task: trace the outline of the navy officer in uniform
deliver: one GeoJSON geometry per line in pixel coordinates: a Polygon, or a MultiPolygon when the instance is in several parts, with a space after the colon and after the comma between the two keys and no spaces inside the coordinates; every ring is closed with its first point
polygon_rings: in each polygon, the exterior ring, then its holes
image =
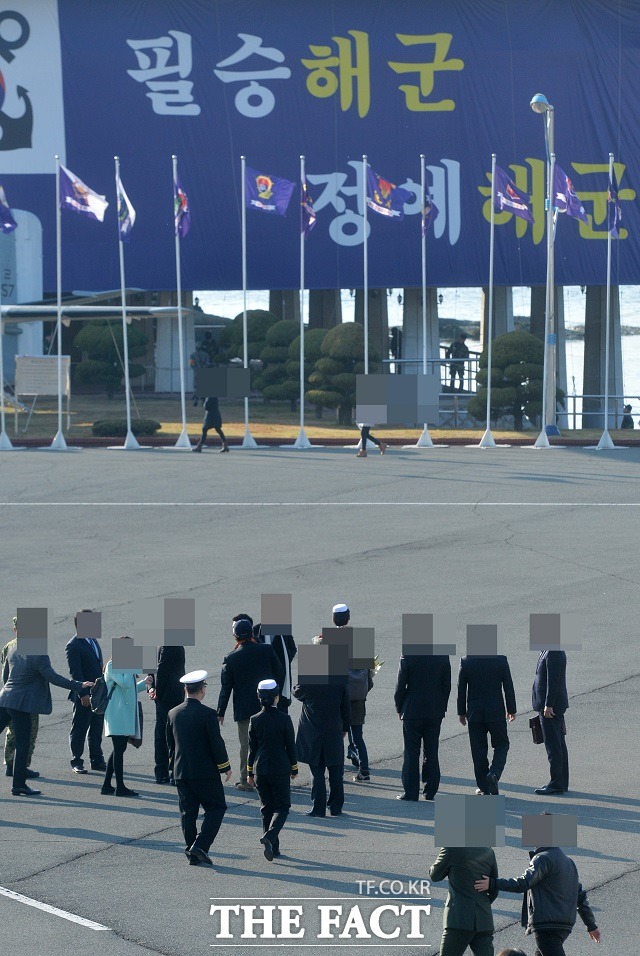
{"type": "Polygon", "coordinates": [[[261,811],[263,830],[262,843],[265,857],[269,862],[280,855],[279,844],[279,834],[287,818],[291,804],[290,793],[290,780],[294,779],[298,772],[295,738],[291,716],[278,709],[278,685],[274,679],[261,680],[258,686],[258,697],[262,710],[249,719],[249,751],[247,771],[249,781],[255,785],[261,799],[261,811]]]}
{"type": "Polygon", "coordinates": [[[179,680],[185,687],[186,698],[183,702],[169,711],[166,730],[170,769],[178,791],[181,821],[185,842],[185,853],[191,865],[213,866],[208,852],[219,830],[227,808],[220,774],[225,774],[225,782],[231,778],[231,770],[225,745],[221,736],[217,713],[202,703],[206,690],[208,673],[204,670],[196,670],[185,675],[179,680]],[[199,835],[197,831],[197,820],[200,807],[205,811],[199,835]]]}

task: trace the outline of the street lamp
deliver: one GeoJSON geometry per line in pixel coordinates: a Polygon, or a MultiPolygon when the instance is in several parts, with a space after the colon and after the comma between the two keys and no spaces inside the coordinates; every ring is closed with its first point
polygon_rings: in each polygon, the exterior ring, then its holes
{"type": "Polygon", "coordinates": [[[556,341],[554,279],[554,187],[555,154],[554,147],[554,108],[544,94],[538,93],[532,97],[530,104],[533,111],[545,117],[545,140],[547,164],[547,184],[546,213],[547,253],[544,352],[542,410],[542,429],[534,447],[550,447],[548,435],[560,435],[556,422],[556,341]]]}

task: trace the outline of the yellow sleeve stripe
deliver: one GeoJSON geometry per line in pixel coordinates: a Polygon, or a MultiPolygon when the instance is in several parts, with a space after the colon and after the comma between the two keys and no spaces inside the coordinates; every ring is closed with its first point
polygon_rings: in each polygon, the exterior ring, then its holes
{"type": "Polygon", "coordinates": [[[292,765],[291,769],[296,771],[298,770],[298,766],[297,763],[292,765]]]}
{"type": "Polygon", "coordinates": [[[217,765],[218,770],[220,771],[224,771],[230,769],[230,764],[228,760],[225,762],[217,765]]]}

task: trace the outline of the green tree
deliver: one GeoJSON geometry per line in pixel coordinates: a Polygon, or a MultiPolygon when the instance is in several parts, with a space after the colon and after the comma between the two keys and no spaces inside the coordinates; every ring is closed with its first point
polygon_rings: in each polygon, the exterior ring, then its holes
{"type": "MultiPolygon", "coordinates": [[[[544,349],[542,342],[528,331],[512,331],[494,339],[492,350],[491,398],[490,413],[492,421],[505,414],[513,415],[515,430],[522,430],[523,414],[532,419],[540,417],[542,406],[544,349]]],[[[468,404],[468,412],[477,420],[484,420],[486,413],[486,389],[488,378],[486,347],[480,357],[477,377],[478,391],[468,404]]],[[[564,391],[557,389],[557,399],[564,407],[564,391]]]]}
{"type": "Polygon", "coordinates": [[[268,329],[266,335],[266,344],[259,355],[264,367],[255,380],[255,387],[262,392],[265,401],[291,401],[291,411],[295,411],[298,394],[294,383],[288,380],[286,368],[289,352],[289,346],[294,339],[299,336],[299,323],[292,320],[282,320],[277,322],[268,329]]]}
{"type": "MultiPolygon", "coordinates": [[[[357,323],[342,323],[326,332],[321,347],[322,357],[316,361],[314,371],[309,377],[309,382],[313,387],[306,395],[307,400],[313,404],[338,409],[338,421],[342,424],[351,424],[356,400],[356,375],[364,373],[364,333],[363,326],[357,323]]],[[[369,371],[373,373],[381,370],[378,355],[369,342],[369,371]]]]}
{"type": "MultiPolygon", "coordinates": [[[[265,310],[247,310],[247,326],[248,356],[249,360],[258,359],[266,343],[267,331],[279,321],[274,314],[265,310]]],[[[221,364],[226,364],[236,357],[243,361],[243,314],[239,313],[233,320],[221,333],[219,339],[219,360],[221,364]]]]}
{"type": "MultiPolygon", "coordinates": [[[[121,364],[123,353],[123,332],[121,323],[112,323],[110,328],[107,321],[95,321],[84,326],[75,337],[74,344],[83,354],[83,360],[74,367],[74,384],[103,386],[111,399],[121,382],[123,375],[121,364]]],[[[148,341],[148,336],[137,323],[132,323],[127,330],[129,360],[146,355],[148,341]]],[[[144,366],[129,361],[129,376],[135,379],[144,373],[144,366]]]]}

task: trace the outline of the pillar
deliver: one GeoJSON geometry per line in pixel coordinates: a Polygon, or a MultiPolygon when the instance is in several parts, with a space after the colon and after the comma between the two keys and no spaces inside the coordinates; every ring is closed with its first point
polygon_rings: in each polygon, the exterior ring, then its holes
{"type": "MultiPolygon", "coordinates": [[[[566,363],[566,343],[564,313],[564,290],[562,286],[555,286],[554,291],[555,326],[557,339],[556,350],[556,386],[567,395],[566,363]]],[[[543,342],[545,337],[546,286],[533,286],[531,291],[530,332],[543,342]]],[[[567,414],[568,407],[565,400],[565,409],[558,405],[558,425],[567,427],[569,420],[567,414]]]]}
{"type": "MultiPolygon", "coordinates": [[[[403,374],[414,374],[422,371],[423,339],[422,306],[422,288],[406,288],[403,292],[403,331],[401,358],[416,360],[416,365],[401,366],[403,374]]],[[[426,289],[427,295],[426,311],[427,325],[427,360],[438,360],[440,356],[440,344],[437,288],[431,287],[426,289]]],[[[435,362],[428,361],[427,368],[428,372],[437,372],[439,367],[435,362]]]]}
{"type": "MultiPolygon", "coordinates": [[[[2,305],[42,301],[43,296],[43,259],[42,224],[35,214],[23,210],[12,209],[18,228],[4,238],[0,245],[0,280],[3,286],[2,305]]],[[[19,354],[39,356],[43,355],[43,322],[3,323],[4,334],[3,343],[4,371],[5,382],[13,385],[15,377],[15,356],[19,354]]]]}
{"type": "MultiPolygon", "coordinates": [[[[389,358],[389,338],[387,293],[386,289],[368,289],[368,315],[369,347],[377,352],[380,359],[384,360],[389,358]]],[[[364,290],[357,288],[355,304],[355,321],[362,325],[364,321],[364,290]]],[[[388,371],[388,365],[383,365],[383,371],[388,371]]]]}
{"type": "Polygon", "coordinates": [[[342,323],[341,293],[339,289],[311,289],[309,295],[309,329],[329,329],[342,323]]]}
{"type": "MultiPolygon", "coordinates": [[[[511,287],[498,286],[493,288],[493,318],[492,335],[493,339],[514,330],[513,303],[513,291],[511,287]]],[[[480,337],[481,349],[485,348],[487,341],[487,335],[489,316],[488,312],[489,300],[489,287],[483,287],[483,294],[482,315],[480,337]]]]}
{"type": "MultiPolygon", "coordinates": [[[[155,392],[180,392],[179,344],[178,325],[176,317],[168,318],[158,315],[156,329],[155,356],[155,392]]],[[[195,349],[195,327],[194,316],[191,310],[192,292],[183,292],[183,307],[188,310],[183,313],[183,340],[185,371],[185,389],[188,393],[193,387],[193,373],[189,365],[189,358],[195,349]]],[[[158,305],[176,305],[176,292],[167,291],[158,293],[158,305]]]]}
{"type": "Polygon", "coordinates": [[[299,290],[270,290],[269,295],[269,311],[280,319],[278,320],[300,321],[300,295],[299,290]]]}
{"type": "MultiPolygon", "coordinates": [[[[605,381],[606,286],[588,286],[586,290],[583,395],[604,396],[605,381]]],[[[612,286],[610,300],[609,377],[609,396],[623,394],[622,357],[621,340],[619,290],[617,286],[612,286]]],[[[604,428],[604,398],[583,399],[583,413],[582,422],[584,428],[604,428]]],[[[609,407],[609,421],[606,428],[615,428],[615,403],[610,398],[609,407]]]]}

